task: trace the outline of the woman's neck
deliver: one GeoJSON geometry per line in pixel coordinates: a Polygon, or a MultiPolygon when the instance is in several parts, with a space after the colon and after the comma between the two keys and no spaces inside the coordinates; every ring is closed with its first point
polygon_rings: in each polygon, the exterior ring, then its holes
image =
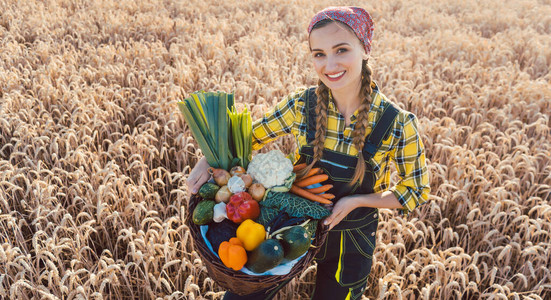
{"type": "Polygon", "coordinates": [[[350,122],[350,118],[353,114],[359,107],[361,104],[361,100],[359,94],[360,89],[356,89],[358,90],[353,92],[347,91],[332,91],[332,95],[335,103],[339,112],[343,115],[347,124],[350,122]]]}

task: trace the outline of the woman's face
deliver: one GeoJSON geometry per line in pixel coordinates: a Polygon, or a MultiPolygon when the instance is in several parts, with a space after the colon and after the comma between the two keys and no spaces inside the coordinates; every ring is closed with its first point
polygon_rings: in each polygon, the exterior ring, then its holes
{"type": "Polygon", "coordinates": [[[332,22],[323,27],[312,30],[309,41],[313,60],[314,67],[321,81],[333,92],[342,91],[356,91],[361,85],[361,80],[362,60],[369,58],[362,44],[355,34],[344,25],[336,22],[332,22]]]}

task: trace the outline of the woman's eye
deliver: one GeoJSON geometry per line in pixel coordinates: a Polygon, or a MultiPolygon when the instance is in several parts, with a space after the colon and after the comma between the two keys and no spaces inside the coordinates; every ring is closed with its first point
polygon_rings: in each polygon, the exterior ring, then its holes
{"type": "Polygon", "coordinates": [[[322,57],[323,55],[323,53],[316,53],[315,52],[314,57],[322,57]]]}
{"type": "Polygon", "coordinates": [[[337,50],[337,53],[343,53],[347,51],[347,49],[343,48],[341,48],[337,50]]]}

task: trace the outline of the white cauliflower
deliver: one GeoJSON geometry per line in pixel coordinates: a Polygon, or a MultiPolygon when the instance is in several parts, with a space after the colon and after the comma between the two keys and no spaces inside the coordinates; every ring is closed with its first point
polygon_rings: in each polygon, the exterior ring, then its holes
{"type": "Polygon", "coordinates": [[[286,158],[284,154],[279,150],[272,150],[267,153],[258,154],[254,156],[248,166],[247,173],[251,175],[255,180],[263,185],[267,189],[284,184],[286,179],[292,175],[293,171],[293,165],[290,159],[286,158]]]}

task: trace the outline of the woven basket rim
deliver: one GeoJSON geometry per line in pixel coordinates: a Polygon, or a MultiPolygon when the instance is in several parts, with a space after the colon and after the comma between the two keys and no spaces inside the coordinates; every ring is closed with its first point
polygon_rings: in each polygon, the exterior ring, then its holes
{"type": "Polygon", "coordinates": [[[253,293],[260,290],[270,288],[277,284],[294,277],[299,274],[310,265],[326,238],[328,233],[328,227],[319,221],[316,231],[315,237],[312,243],[313,247],[309,249],[306,255],[295,264],[288,274],[282,275],[249,275],[239,271],[235,271],[223,265],[219,258],[213,254],[205,243],[201,234],[199,226],[192,222],[192,213],[198,203],[203,199],[198,195],[192,195],[188,203],[188,209],[186,209],[185,223],[190,230],[194,248],[202,259],[207,268],[208,274],[219,285],[223,288],[239,295],[244,295],[253,293]]]}

